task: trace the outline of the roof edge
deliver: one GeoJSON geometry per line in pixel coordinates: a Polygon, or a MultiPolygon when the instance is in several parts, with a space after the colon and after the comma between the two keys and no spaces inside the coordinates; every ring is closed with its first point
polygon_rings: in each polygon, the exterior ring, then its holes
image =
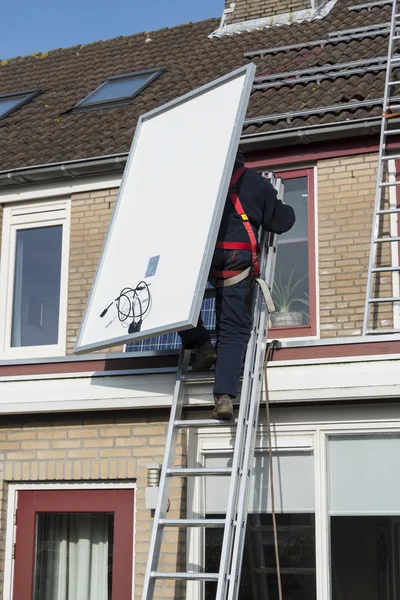
{"type": "MultiPolygon", "coordinates": [[[[24,167],[0,171],[0,189],[20,187],[22,185],[40,184],[45,183],[113,173],[122,172],[124,168],[128,157],[128,152],[115,155],[109,155],[90,158],[24,167]]],[[[249,151],[253,150],[277,148],[287,145],[308,144],[322,140],[345,138],[349,132],[356,136],[378,134],[380,129],[381,117],[377,116],[349,121],[345,120],[329,124],[318,124],[310,126],[295,127],[290,129],[250,134],[242,134],[240,144],[249,151]]]]}

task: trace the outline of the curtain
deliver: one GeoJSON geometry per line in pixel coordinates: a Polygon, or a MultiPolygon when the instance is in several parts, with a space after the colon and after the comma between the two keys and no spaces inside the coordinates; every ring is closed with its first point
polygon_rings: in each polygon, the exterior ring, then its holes
{"type": "Polygon", "coordinates": [[[109,600],[109,552],[111,545],[109,539],[109,526],[111,515],[103,513],[74,513],[46,514],[38,514],[36,548],[34,600],[109,600]]]}

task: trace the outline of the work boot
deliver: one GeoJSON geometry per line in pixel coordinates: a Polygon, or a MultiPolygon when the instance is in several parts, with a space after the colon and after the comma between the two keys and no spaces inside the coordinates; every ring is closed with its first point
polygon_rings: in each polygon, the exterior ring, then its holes
{"type": "Polygon", "coordinates": [[[233,418],[233,406],[232,399],[229,395],[225,394],[223,395],[215,397],[215,407],[211,414],[211,418],[215,419],[224,420],[228,420],[233,418]]]}
{"type": "Polygon", "coordinates": [[[216,352],[214,347],[211,342],[206,342],[197,349],[195,359],[192,366],[192,371],[197,372],[209,370],[214,364],[216,360],[216,352]]]}

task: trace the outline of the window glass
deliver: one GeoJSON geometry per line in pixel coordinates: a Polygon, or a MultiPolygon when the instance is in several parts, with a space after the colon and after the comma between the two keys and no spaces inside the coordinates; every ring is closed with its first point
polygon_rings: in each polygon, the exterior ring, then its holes
{"type": "MultiPolygon", "coordinates": [[[[283,597],[287,600],[316,600],[315,549],[315,520],[313,514],[277,514],[278,543],[283,597]]],[[[239,600],[279,600],[274,539],[271,515],[261,513],[248,516],[239,595],[239,600]]],[[[219,567],[223,534],[223,529],[206,528],[205,557],[206,572],[218,572],[219,567]]],[[[205,585],[205,600],[215,600],[216,583],[208,581],[205,585]]],[[[208,518],[217,518],[221,515],[209,514],[208,518]]]]}
{"type": "MultiPolygon", "coordinates": [[[[273,452],[274,488],[282,587],[285,600],[316,600],[314,489],[314,463],[313,452],[309,449],[286,449],[273,452]]],[[[239,596],[239,600],[278,600],[277,573],[271,511],[271,504],[269,470],[269,459],[266,452],[256,451],[249,503],[249,510],[239,596]]],[[[227,505],[229,482],[225,477],[206,477],[205,501],[207,518],[220,518],[227,505]]],[[[223,529],[206,528],[205,561],[205,571],[214,573],[219,571],[219,567],[223,533],[223,529]]],[[[206,454],[204,463],[206,467],[231,466],[232,453],[226,452],[206,454]]],[[[205,585],[205,600],[214,600],[216,591],[216,583],[208,581],[205,585]]]]}
{"type": "Polygon", "coordinates": [[[36,543],[33,600],[93,600],[111,600],[112,580],[113,534],[114,515],[106,513],[41,513],[37,515],[36,532],[36,543]]]}
{"type": "Polygon", "coordinates": [[[400,511],[399,504],[400,486],[397,474],[399,467],[400,445],[400,436],[396,434],[383,435],[334,436],[329,439],[328,454],[330,530],[331,542],[332,600],[353,600],[358,597],[367,600],[393,600],[398,597],[400,582],[400,511]]]}
{"type": "Polygon", "coordinates": [[[5,115],[11,110],[18,106],[21,102],[25,100],[26,96],[17,96],[19,97],[9,98],[1,98],[0,96],[0,118],[5,115]]]}
{"type": "Polygon", "coordinates": [[[11,347],[57,344],[58,340],[62,241],[62,225],[17,230],[15,260],[11,347]]]}
{"type": "Polygon", "coordinates": [[[308,181],[306,176],[289,179],[284,179],[284,201],[295,209],[296,217],[296,222],[291,230],[280,235],[278,239],[278,247],[273,288],[273,298],[277,312],[271,315],[271,326],[276,327],[294,327],[304,325],[309,325],[309,285],[308,262],[308,181]]]}
{"type": "Polygon", "coordinates": [[[134,75],[131,77],[126,77],[119,79],[112,79],[107,81],[101,86],[81,102],[79,106],[88,105],[94,103],[111,101],[128,98],[133,95],[154,76],[154,73],[146,73],[148,74],[134,75]]]}

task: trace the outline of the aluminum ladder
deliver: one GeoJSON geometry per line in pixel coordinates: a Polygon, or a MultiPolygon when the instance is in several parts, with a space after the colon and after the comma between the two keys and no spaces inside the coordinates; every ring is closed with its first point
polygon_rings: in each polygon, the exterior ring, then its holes
{"type": "Polygon", "coordinates": [[[382,273],[391,273],[400,272],[400,266],[381,266],[377,264],[378,250],[387,244],[400,242],[400,237],[393,235],[381,237],[379,233],[385,215],[394,215],[400,213],[400,207],[383,208],[384,193],[387,188],[400,185],[400,181],[389,181],[389,176],[388,160],[393,159],[400,159],[400,154],[389,154],[387,148],[388,136],[400,134],[400,128],[390,128],[391,117],[400,117],[400,96],[394,96],[393,91],[396,86],[400,88],[400,80],[393,79],[393,70],[400,67],[400,54],[395,54],[395,42],[400,39],[400,14],[398,13],[397,0],[392,0],[392,10],[389,37],[381,127],[373,219],[365,304],[362,334],[363,336],[375,334],[389,334],[400,333],[400,329],[395,328],[387,329],[370,327],[371,311],[372,307],[382,303],[391,303],[394,308],[394,303],[400,302],[400,297],[392,295],[386,297],[375,295],[375,277],[382,273]]]}
{"type": "MultiPolygon", "coordinates": [[[[159,489],[153,524],[148,560],[144,581],[142,600],[153,600],[157,581],[161,580],[217,582],[216,600],[238,600],[241,569],[245,538],[251,478],[255,449],[259,410],[262,387],[262,376],[267,342],[269,310],[273,310],[273,305],[267,309],[261,287],[257,286],[255,295],[253,327],[246,353],[238,418],[234,421],[202,420],[182,420],[182,413],[185,389],[185,383],[190,381],[191,376],[188,370],[190,355],[190,351],[181,351],[175,385],[167,434],[164,458],[160,476],[159,489]],[[164,529],[173,527],[192,528],[224,528],[219,573],[194,572],[159,572],[158,567],[164,529]],[[174,477],[209,477],[211,476],[225,476],[230,478],[229,491],[225,518],[217,519],[167,519],[170,480],[174,477]],[[235,442],[231,467],[217,468],[174,468],[174,459],[179,431],[183,428],[227,427],[232,425],[235,430],[235,442]]],[[[277,235],[264,234],[261,241],[260,274],[271,291],[275,267],[277,243],[277,235]]],[[[277,191],[280,199],[283,194],[283,184],[281,180],[275,180],[273,174],[269,174],[270,179],[277,191]]]]}

